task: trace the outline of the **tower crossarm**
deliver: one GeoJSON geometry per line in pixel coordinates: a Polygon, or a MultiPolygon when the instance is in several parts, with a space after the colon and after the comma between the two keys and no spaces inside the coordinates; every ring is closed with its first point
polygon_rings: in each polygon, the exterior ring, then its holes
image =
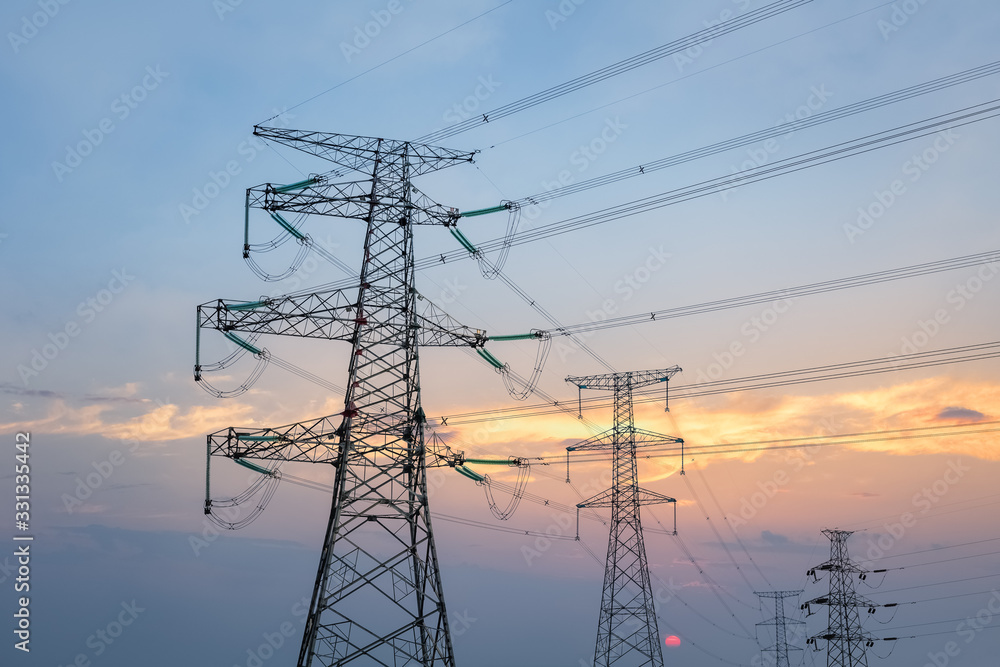
{"type": "Polygon", "coordinates": [[[412,142],[342,134],[259,126],[255,126],[253,135],[314,155],[351,170],[372,173],[375,168],[385,168],[387,164],[392,165],[395,157],[401,170],[405,165],[407,177],[412,177],[438,170],[457,164],[472,162],[475,152],[462,151],[412,142]]]}
{"type": "Polygon", "coordinates": [[[667,381],[682,370],[678,365],[665,369],[611,373],[593,376],[572,376],[566,378],[566,382],[574,384],[581,389],[608,390],[613,390],[618,386],[627,384],[633,388],[637,388],[667,381]]]}
{"type": "MultiPolygon", "coordinates": [[[[290,186],[267,183],[247,189],[247,206],[274,212],[279,211],[338,217],[363,221],[387,208],[397,213],[400,207],[397,197],[372,198],[372,179],[338,183],[329,182],[327,176],[319,175],[290,186]]],[[[416,189],[408,195],[406,202],[402,207],[411,225],[454,225],[459,216],[457,209],[443,206],[416,189]]]]}
{"type": "Polygon", "coordinates": [[[869,571],[853,561],[847,560],[839,560],[828,561],[812,568],[807,572],[807,576],[816,576],[816,571],[822,571],[839,572],[851,574],[867,574],[869,571]]]}
{"type": "Polygon", "coordinates": [[[306,182],[310,184],[293,190],[287,190],[285,186],[268,183],[248,188],[247,193],[247,203],[249,207],[263,209],[269,211],[281,211],[312,214],[364,220],[371,214],[371,180],[354,181],[343,183],[330,183],[322,177],[315,177],[306,182]]]}
{"type": "MultiPolygon", "coordinates": [[[[335,464],[340,456],[340,442],[344,432],[344,413],[338,413],[320,418],[268,428],[250,428],[230,427],[208,435],[208,455],[237,459],[243,458],[265,461],[322,463],[335,464]]],[[[367,415],[360,413],[352,418],[352,426],[357,432],[371,435],[396,429],[399,425],[387,420],[384,415],[367,415]]],[[[458,461],[464,460],[464,452],[428,447],[427,467],[455,466],[458,461]]],[[[373,454],[372,448],[356,445],[351,454],[353,459],[373,454]]]]}
{"type": "MultiPolygon", "coordinates": [[[[374,313],[365,313],[358,307],[356,287],[352,294],[347,288],[297,295],[287,295],[250,302],[218,299],[198,306],[198,328],[249,334],[269,334],[333,340],[352,340],[359,322],[369,323],[383,316],[391,317],[390,307],[374,313]]],[[[419,344],[431,346],[461,346],[482,347],[486,341],[485,332],[463,325],[425,298],[419,303],[416,318],[419,344]]]]}
{"type": "MultiPolygon", "coordinates": [[[[636,448],[641,448],[684,443],[683,439],[677,437],[660,434],[642,429],[635,428],[630,432],[633,434],[636,448]]],[[[567,451],[612,450],[616,448],[615,439],[616,433],[613,428],[567,448],[567,451]]],[[[622,434],[618,433],[619,439],[622,434]]]]}
{"type": "MultiPolygon", "coordinates": [[[[600,508],[613,507],[615,501],[613,489],[608,489],[582,502],[577,504],[577,508],[600,508]]],[[[640,487],[636,491],[636,503],[639,505],[647,505],[671,503],[675,503],[676,499],[659,493],[644,489],[640,487]]]]}
{"type": "Polygon", "coordinates": [[[321,463],[335,463],[339,456],[339,450],[337,430],[343,419],[341,415],[332,415],[317,419],[270,428],[241,428],[231,427],[208,435],[209,455],[222,456],[235,459],[244,458],[268,461],[321,463]]]}
{"type": "Polygon", "coordinates": [[[802,608],[806,609],[813,605],[833,605],[841,607],[873,608],[884,606],[854,592],[843,595],[822,595],[802,603],[802,608]]]}
{"type": "Polygon", "coordinates": [[[200,305],[198,309],[198,328],[214,329],[224,332],[240,332],[246,334],[271,334],[335,340],[351,340],[357,320],[365,316],[359,312],[356,295],[351,296],[347,290],[342,289],[314,293],[268,298],[250,302],[220,299],[200,305]]]}

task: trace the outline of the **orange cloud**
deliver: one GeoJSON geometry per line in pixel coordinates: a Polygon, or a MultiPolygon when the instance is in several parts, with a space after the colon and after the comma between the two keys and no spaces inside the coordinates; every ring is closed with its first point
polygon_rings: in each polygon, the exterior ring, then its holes
{"type": "MultiPolygon", "coordinates": [[[[634,409],[637,427],[682,437],[690,447],[728,443],[747,443],[790,438],[806,438],[876,431],[971,424],[970,431],[985,431],[992,426],[974,427],[975,422],[1000,419],[1000,384],[935,377],[858,391],[817,395],[776,395],[750,391],[706,399],[677,402],[668,414],[655,405],[637,404],[634,409]]],[[[514,455],[545,458],[553,465],[565,460],[565,446],[588,438],[590,433],[561,414],[529,419],[499,420],[492,423],[462,425],[450,429],[453,449],[465,449],[468,455],[514,455]]],[[[988,460],[1000,460],[997,433],[964,433],[948,437],[880,439],[876,436],[849,440],[865,441],[844,445],[853,449],[905,455],[944,453],[964,454],[988,460]]],[[[671,475],[680,469],[675,456],[640,460],[640,475],[645,483],[671,475]]],[[[697,453],[699,463],[723,459],[757,460],[763,450],[713,454],[697,453]]],[[[610,410],[592,411],[587,417],[609,427],[610,410]]]]}
{"type": "Polygon", "coordinates": [[[208,407],[195,406],[182,413],[179,407],[173,404],[164,404],[152,407],[142,414],[129,418],[115,418],[115,406],[104,404],[73,407],[61,400],[51,402],[46,416],[33,420],[1,424],[0,428],[9,431],[22,431],[53,434],[96,435],[111,439],[134,440],[142,442],[159,442],[201,436],[227,426],[248,423],[253,409],[250,405],[235,403],[208,407]]]}

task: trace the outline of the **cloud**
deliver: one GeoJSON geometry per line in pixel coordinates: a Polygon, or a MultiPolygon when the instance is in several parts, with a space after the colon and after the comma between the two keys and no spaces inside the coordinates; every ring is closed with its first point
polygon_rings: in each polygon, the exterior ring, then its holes
{"type": "Polygon", "coordinates": [[[790,542],[789,538],[785,536],[766,530],[761,531],[761,538],[770,545],[784,545],[790,542]]]}
{"type": "Polygon", "coordinates": [[[873,493],[869,492],[856,492],[851,494],[852,496],[864,498],[869,498],[878,497],[882,494],[873,493]]]}
{"type": "MultiPolygon", "coordinates": [[[[829,442],[809,439],[834,435],[944,426],[943,421],[974,423],[973,417],[1000,414],[1000,383],[966,380],[939,376],[857,391],[811,395],[777,395],[764,392],[750,392],[677,402],[669,413],[663,413],[662,405],[636,404],[635,419],[637,427],[684,438],[687,448],[731,443],[736,452],[687,452],[686,464],[704,465],[723,460],[754,461],[767,454],[760,441],[802,438],[802,444],[829,442]],[[976,406],[978,410],[962,407],[942,410],[941,406],[976,406]]],[[[456,425],[451,446],[471,453],[510,454],[545,458],[547,463],[565,465],[565,446],[587,438],[588,433],[559,414],[528,420],[501,420],[483,433],[484,424],[456,425]]],[[[879,436],[847,438],[856,442],[835,446],[863,451],[880,451],[902,456],[948,453],[963,454],[986,460],[1000,460],[1000,450],[991,434],[957,434],[953,437],[914,437],[879,440],[879,436]]],[[[681,466],[676,451],[663,456],[641,460],[639,472],[642,483],[648,483],[676,474],[681,466]]],[[[611,412],[592,410],[588,418],[607,426],[611,412]]],[[[607,467],[606,462],[576,464],[595,470],[607,467]]],[[[787,447],[796,443],[777,443],[787,447]]]]}
{"type": "Polygon", "coordinates": [[[210,406],[193,406],[183,411],[176,404],[159,404],[134,417],[122,418],[112,415],[112,405],[105,403],[76,407],[62,400],[54,400],[45,416],[34,420],[0,424],[0,430],[79,435],[98,435],[110,439],[145,442],[162,442],[202,436],[230,425],[253,425],[252,415],[255,411],[250,405],[228,402],[224,405],[210,406]]]}
{"type": "Polygon", "coordinates": [[[0,392],[17,396],[34,397],[52,400],[69,401],[74,400],[92,403],[134,403],[138,404],[150,402],[149,399],[134,398],[138,386],[137,383],[128,383],[122,387],[105,389],[102,394],[75,395],[49,390],[30,389],[25,387],[21,387],[11,383],[0,383],[0,392]]]}
{"type": "Polygon", "coordinates": [[[978,422],[986,419],[986,415],[979,411],[961,407],[950,406],[939,412],[936,417],[937,420],[953,420],[969,422],[978,422]]]}
{"type": "Polygon", "coordinates": [[[9,383],[0,383],[0,392],[20,396],[27,396],[49,398],[62,399],[67,397],[63,394],[48,390],[38,390],[25,388],[9,383]]]}

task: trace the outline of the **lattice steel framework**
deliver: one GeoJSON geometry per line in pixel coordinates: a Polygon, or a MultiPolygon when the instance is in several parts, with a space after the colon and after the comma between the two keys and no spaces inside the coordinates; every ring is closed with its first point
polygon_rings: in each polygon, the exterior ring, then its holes
{"type": "Polygon", "coordinates": [[[220,300],[199,306],[199,328],[343,340],[350,344],[350,358],[343,412],[303,422],[265,429],[228,429],[208,436],[208,456],[333,464],[337,471],[330,514],[298,663],[302,667],[356,664],[454,666],[454,658],[427,500],[424,412],[421,408],[418,345],[483,346],[484,333],[462,327],[420,299],[414,287],[414,224],[454,224],[454,213],[416,194],[409,181],[414,176],[472,160],[473,154],[400,141],[256,126],[254,135],[301,150],[367,176],[365,180],[335,184],[329,181],[340,172],[312,178],[305,187],[263,185],[247,190],[247,204],[270,211],[295,211],[360,220],[366,225],[363,260],[356,298],[344,289],[240,303],[220,300]]]}
{"type": "Polygon", "coordinates": [[[821,531],[831,540],[830,559],[806,573],[816,578],[818,570],[830,572],[829,594],[812,599],[801,606],[808,611],[812,605],[828,606],[828,628],[806,640],[808,644],[816,645],[820,639],[827,641],[827,667],[867,667],[867,648],[873,645],[874,638],[863,630],[859,608],[867,608],[871,613],[878,605],[855,592],[855,579],[865,577],[869,572],[850,559],[846,541],[854,531],[828,530],[821,531]]]}
{"type": "Polygon", "coordinates": [[[612,517],[594,660],[595,666],[628,665],[662,667],[663,660],[640,518],[640,506],[659,503],[676,503],[675,499],[638,487],[636,452],[642,447],[681,443],[682,439],[635,429],[632,400],[633,389],[658,383],[665,383],[682,369],[674,367],[668,369],[614,373],[595,376],[565,378],[582,389],[614,391],[614,426],[607,431],[567,449],[568,451],[611,450],[613,454],[613,484],[611,488],[579,504],[578,508],[595,507],[611,507],[612,517]]]}
{"type": "Polygon", "coordinates": [[[774,618],[757,624],[757,626],[768,625],[774,625],[775,643],[771,646],[761,650],[765,653],[774,653],[774,667],[790,667],[788,651],[802,651],[800,647],[789,645],[787,634],[787,625],[804,625],[804,621],[786,617],[784,611],[784,598],[795,597],[801,594],[802,590],[794,591],[777,591],[755,592],[755,595],[762,599],[774,599],[774,618]]]}

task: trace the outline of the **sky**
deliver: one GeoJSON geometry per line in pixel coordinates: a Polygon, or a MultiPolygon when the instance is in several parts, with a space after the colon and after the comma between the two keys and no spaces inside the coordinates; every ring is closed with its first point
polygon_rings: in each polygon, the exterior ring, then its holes
{"type": "MultiPolygon", "coordinates": [[[[0,173],[8,193],[0,225],[3,363],[0,367],[0,433],[10,453],[0,472],[8,535],[0,552],[0,605],[8,622],[3,665],[209,664],[239,667],[294,665],[330,502],[328,492],[283,481],[261,517],[241,531],[219,531],[204,517],[205,435],[234,425],[261,428],[339,412],[344,397],[272,365],[238,398],[216,399],[194,381],[195,307],[218,298],[254,300],[345,279],[345,273],[314,253],[283,281],[264,282],[242,261],[244,192],[260,183],[291,183],[330,165],[251,136],[256,124],[410,141],[762,7],[753,0],[601,3],[593,0],[290,2],[182,0],[167,4],[14,0],[0,8],[5,127],[0,173]],[[15,507],[17,433],[30,433],[30,653],[14,648],[14,614],[18,609],[15,507]]],[[[807,617],[799,604],[827,593],[828,581],[805,576],[830,556],[824,529],[851,530],[850,555],[876,573],[857,583],[859,593],[892,606],[863,617],[874,637],[913,637],[875,643],[869,665],[983,665],[1000,647],[1000,536],[996,519],[1000,450],[992,429],[1000,416],[1000,361],[989,359],[719,395],[636,405],[636,426],[686,439],[685,475],[676,456],[639,460],[642,486],[677,499],[677,537],[669,506],[641,510],[661,636],[681,638],[663,651],[668,665],[761,665],[769,627],[754,591],[804,590],[785,604],[789,619],[806,621],[794,644],[826,627],[823,609],[807,617]],[[842,445],[830,436],[933,427],[946,438],[859,436],[842,445]],[[758,443],[794,438],[799,447],[774,450],[758,443]]],[[[581,324],[913,266],[997,249],[999,120],[988,118],[785,175],[513,247],[503,269],[512,282],[562,325],[581,324]]],[[[1000,7],[987,0],[817,1],[444,140],[441,146],[477,152],[475,160],[413,181],[432,200],[463,210],[491,207],[807,117],[994,62],[1000,7]]],[[[448,469],[430,470],[431,509],[457,664],[587,666],[593,655],[609,526],[602,510],[578,520],[569,508],[609,485],[609,462],[573,462],[566,482],[565,448],[612,424],[606,407],[511,420],[502,410],[519,406],[492,368],[467,350],[421,350],[422,403],[438,435],[469,456],[524,457],[532,461],[526,497],[506,522],[493,517],[482,487],[448,469]],[[483,410],[488,420],[442,425],[442,417],[483,410]]],[[[1000,266],[994,261],[887,282],[586,333],[587,351],[556,337],[537,388],[574,407],[577,392],[564,378],[616,371],[682,367],[676,386],[993,342],[1000,322],[1000,266]]],[[[522,211],[521,232],[992,101],[1000,89],[995,75],[558,199],[522,211]]],[[[485,279],[475,262],[457,258],[416,272],[417,291],[464,324],[500,335],[554,328],[502,281],[485,279]]],[[[272,354],[337,384],[345,382],[349,350],[340,342],[278,338],[264,341],[272,354]]],[[[356,272],[364,233],[357,221],[312,217],[303,226],[317,243],[356,272]]],[[[246,469],[220,458],[212,461],[213,494],[235,496],[255,479],[246,469]]],[[[520,375],[531,374],[536,343],[496,341],[488,349],[520,375]]],[[[441,228],[415,229],[417,259],[455,251],[459,244],[441,228]]],[[[462,219],[462,232],[476,244],[503,236],[504,214],[462,219]]],[[[245,358],[210,381],[223,390],[239,386],[254,368],[245,358]]],[[[295,258],[289,244],[257,260],[272,275],[283,272],[295,258]]],[[[203,364],[229,354],[221,334],[202,333],[203,364]]],[[[286,466],[285,472],[329,486],[333,472],[317,466],[286,466]]],[[[250,233],[263,244],[281,230],[255,210],[250,233]]],[[[825,654],[809,649],[792,653],[792,664],[825,665],[825,654]]],[[[490,469],[491,478],[513,484],[515,472],[490,469]]]]}

